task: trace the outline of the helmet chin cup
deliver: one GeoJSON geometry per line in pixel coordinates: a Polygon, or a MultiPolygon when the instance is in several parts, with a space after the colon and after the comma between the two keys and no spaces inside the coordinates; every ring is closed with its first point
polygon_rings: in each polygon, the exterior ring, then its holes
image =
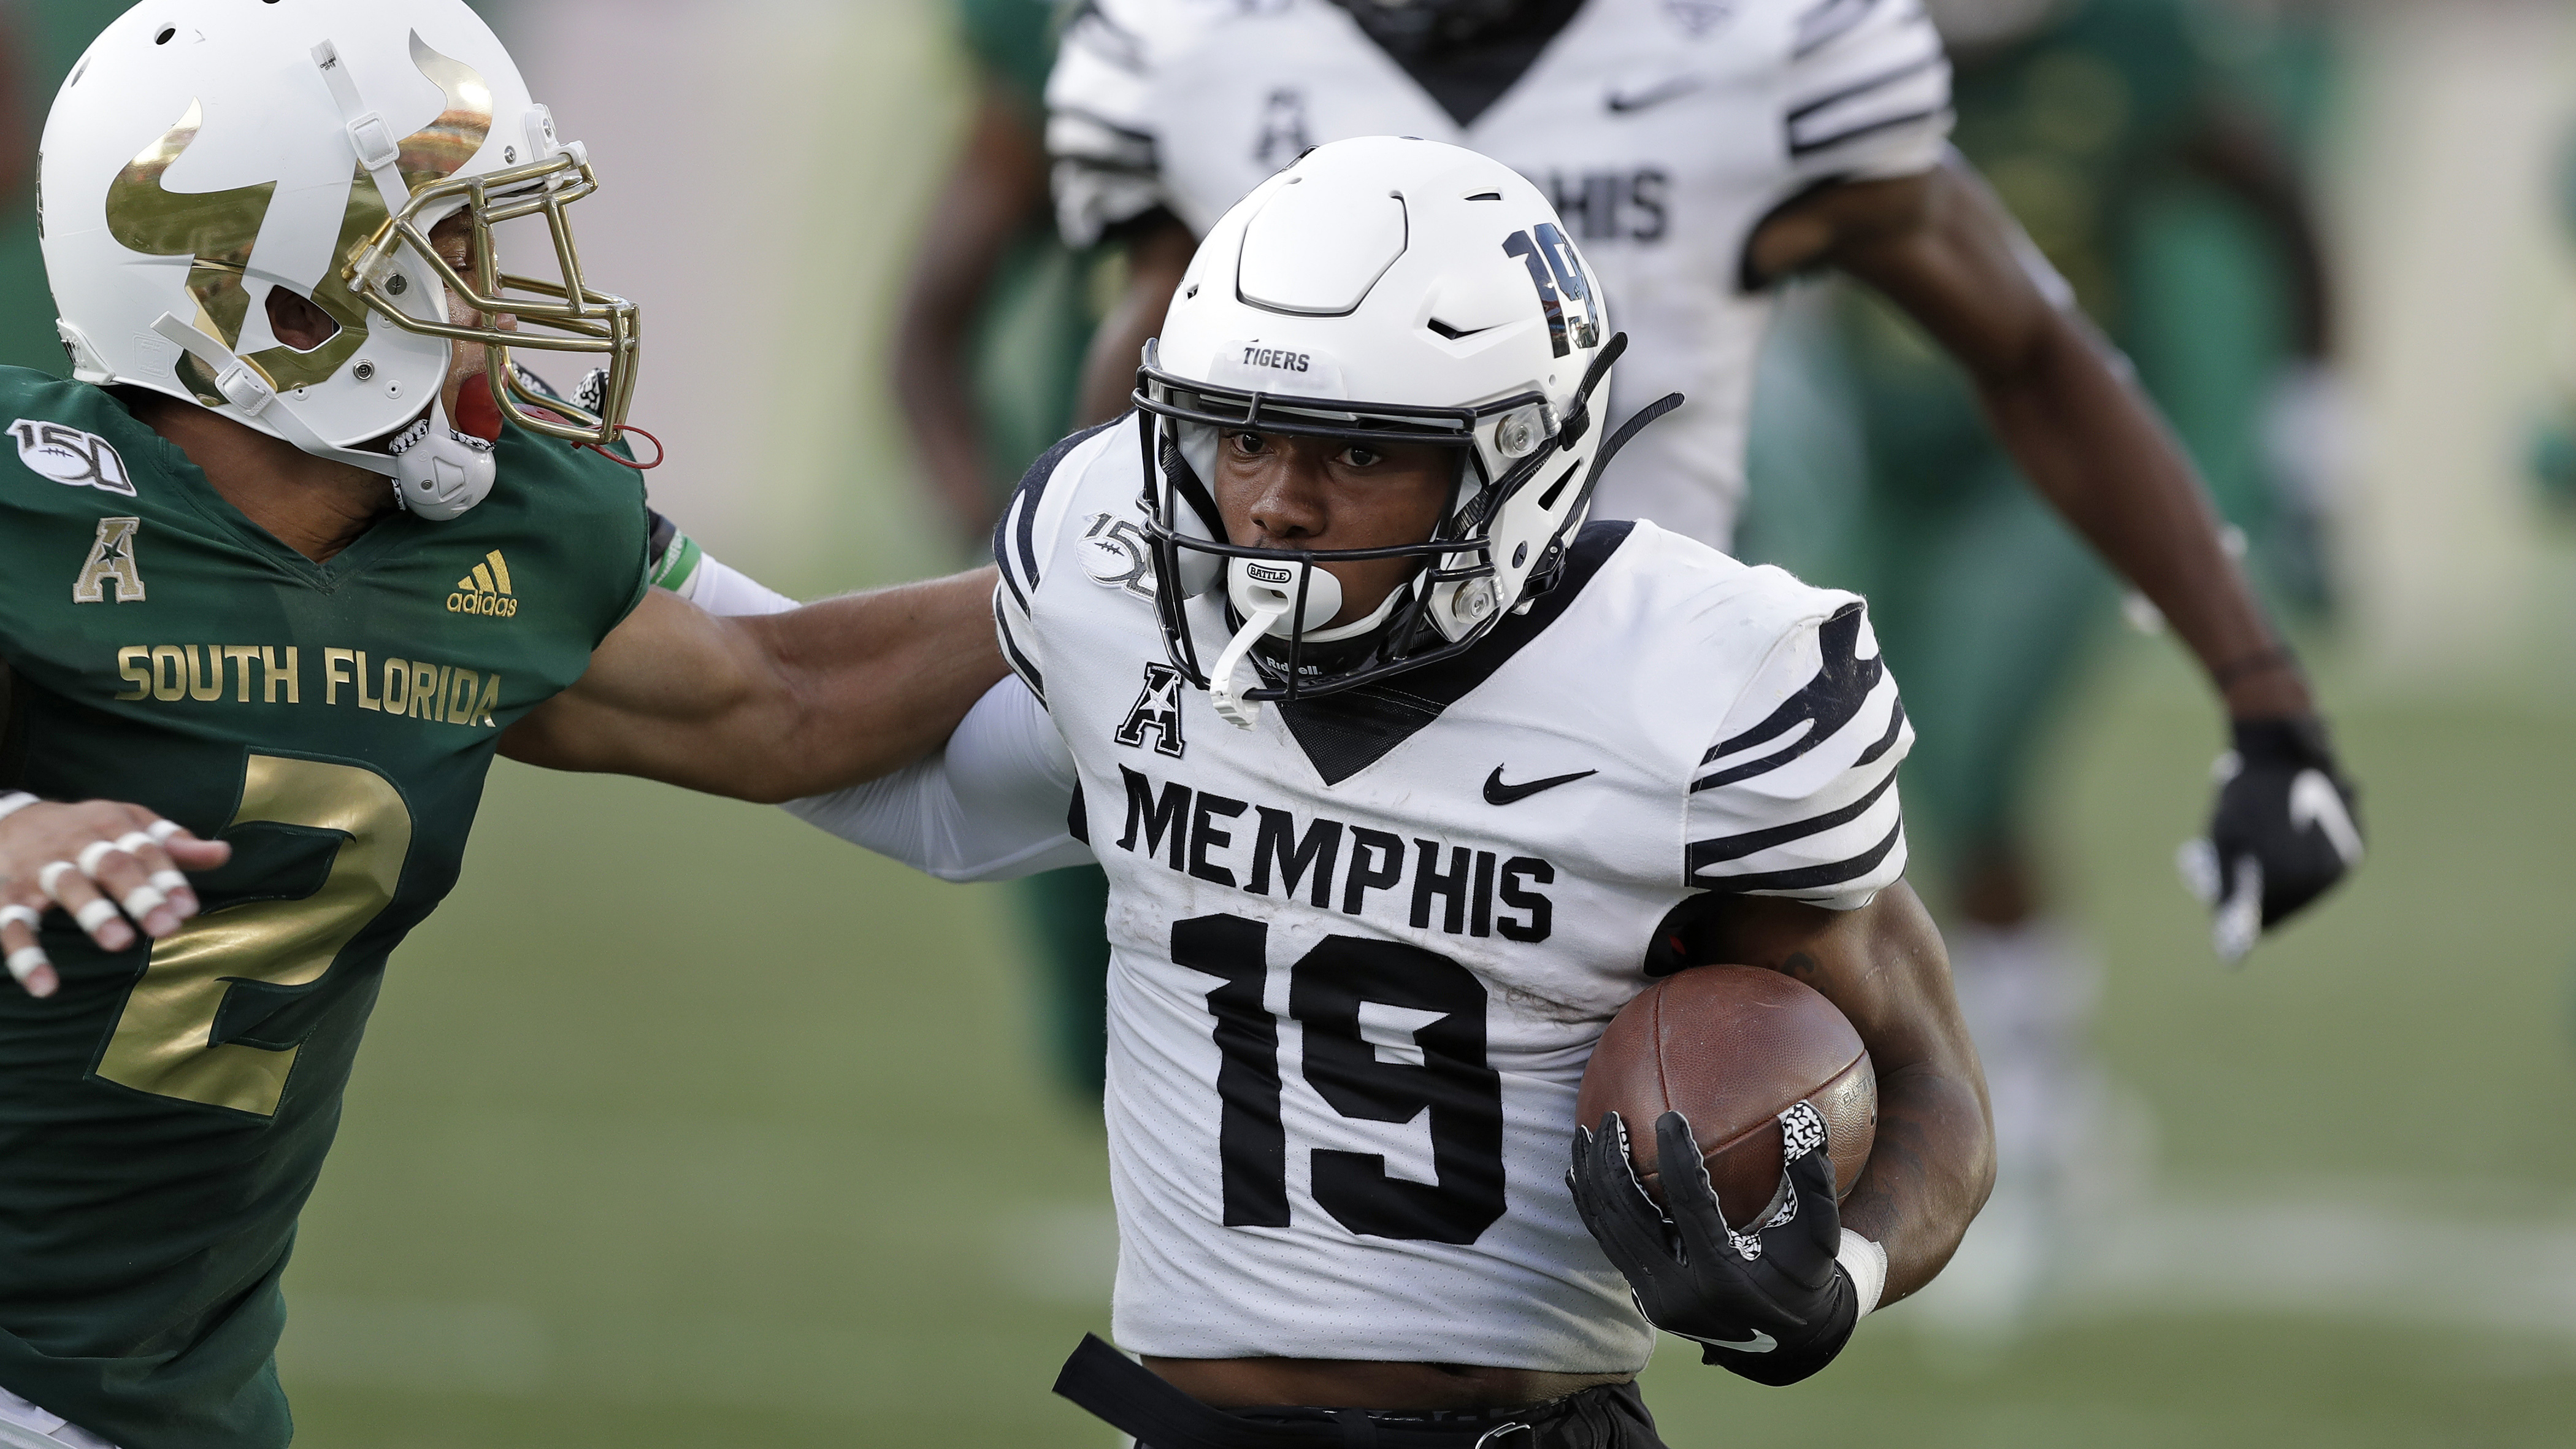
{"type": "Polygon", "coordinates": [[[1286,640],[1300,628],[1310,633],[1321,629],[1343,609],[1343,591],[1336,575],[1313,565],[1237,557],[1227,561],[1228,595],[1237,613],[1248,619],[1258,614],[1270,616],[1269,635],[1286,640]],[[1302,623],[1290,622],[1302,586],[1305,601],[1302,623]]]}
{"type": "MultiPolygon", "coordinates": [[[[1342,610],[1342,590],[1336,576],[1311,564],[1259,559],[1228,559],[1228,597],[1245,622],[1219,655],[1209,681],[1211,703],[1220,717],[1240,728],[1251,729],[1259,717],[1261,704],[1243,696],[1242,683],[1251,649],[1264,634],[1284,639],[1293,637],[1299,629],[1319,629],[1342,610]],[[1297,605],[1301,591],[1305,600],[1302,612],[1297,605]]],[[[1260,680],[1254,671],[1250,681],[1256,688],[1260,680]]]]}
{"type": "Polygon", "coordinates": [[[395,462],[393,485],[401,507],[428,521],[448,521],[460,516],[485,500],[494,485],[498,465],[492,445],[453,429],[441,403],[388,443],[395,462]]]}

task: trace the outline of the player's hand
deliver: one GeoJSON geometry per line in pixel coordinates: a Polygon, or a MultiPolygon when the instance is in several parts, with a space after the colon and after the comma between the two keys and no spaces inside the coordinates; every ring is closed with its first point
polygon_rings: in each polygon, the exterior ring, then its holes
{"type": "Polygon", "coordinates": [[[103,951],[122,951],[135,944],[137,928],[153,939],[165,937],[198,912],[201,903],[182,872],[215,869],[231,857],[230,844],[204,841],[143,807],[107,801],[11,804],[24,796],[0,799],[0,952],[12,977],[32,996],[47,997],[59,987],[59,976],[37,941],[36,928],[46,912],[57,907],[68,914],[103,951]]]}
{"type": "Polygon", "coordinates": [[[2264,932],[2294,914],[2339,882],[2365,855],[2355,787],[2340,769],[2320,720],[2310,718],[2235,722],[2232,728],[2235,748],[2220,757],[2215,768],[2219,788],[2207,836],[2184,844],[2176,860],[2186,885],[2213,913],[2213,946],[2230,965],[2241,960],[2264,932]]]}
{"type": "Polygon", "coordinates": [[[1841,1351],[1863,1310],[1858,1287],[1836,1257],[1843,1241],[1823,1118],[1803,1101],[1780,1115],[1788,1159],[1781,1189],[1748,1233],[1729,1229],[1686,1118],[1668,1111],[1656,1123],[1661,1180],[1670,1212],[1659,1210],[1633,1173],[1626,1126],[1617,1113],[1606,1114],[1598,1134],[1578,1127],[1570,1184],[1586,1227],[1630,1284],[1639,1309],[1657,1328],[1704,1344],[1704,1360],[1766,1385],[1792,1384],[1820,1370],[1841,1351]]]}

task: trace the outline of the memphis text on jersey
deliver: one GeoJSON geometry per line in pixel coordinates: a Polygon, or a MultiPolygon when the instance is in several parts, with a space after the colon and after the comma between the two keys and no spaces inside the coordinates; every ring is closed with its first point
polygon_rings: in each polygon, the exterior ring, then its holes
{"type": "Polygon", "coordinates": [[[1313,907],[1364,917],[1384,913],[1420,930],[1538,944],[1552,935],[1552,900],[1534,887],[1553,884],[1557,873],[1551,862],[1394,833],[1221,795],[1174,781],[1157,782],[1122,765],[1126,814],[1115,848],[1157,859],[1174,872],[1256,896],[1305,897],[1313,907]]]}
{"type": "Polygon", "coordinates": [[[303,706],[310,695],[316,704],[461,726],[494,728],[501,695],[501,676],[459,666],[393,658],[371,661],[367,650],[322,648],[318,676],[307,678],[303,653],[297,646],[135,644],[116,650],[117,674],[129,687],[113,697],[122,702],[303,706]]]}

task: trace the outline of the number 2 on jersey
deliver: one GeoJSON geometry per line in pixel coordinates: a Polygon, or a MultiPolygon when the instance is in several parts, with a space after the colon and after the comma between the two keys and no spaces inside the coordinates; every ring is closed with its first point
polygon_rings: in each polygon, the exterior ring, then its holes
{"type": "MultiPolygon", "coordinates": [[[[1312,1196],[1337,1222],[1357,1235],[1469,1245],[1506,1210],[1500,1078],[1487,1062],[1485,990],[1473,973],[1451,959],[1402,943],[1334,934],[1315,945],[1290,971],[1290,1015],[1304,1027],[1304,1077],[1317,1094],[1345,1118],[1405,1124],[1428,1111],[1436,1184],[1389,1177],[1381,1155],[1315,1148],[1311,1166],[1312,1196]],[[1421,1063],[1382,1061],[1360,1027],[1362,1002],[1440,1014],[1413,1032],[1421,1063]]],[[[1267,970],[1267,925],[1222,913],[1174,923],[1171,948],[1175,964],[1222,979],[1206,996],[1222,1061],[1218,1077],[1224,1220],[1228,1226],[1283,1227],[1290,1225],[1278,1023],[1262,1006],[1267,970]]]]}
{"type": "Polygon", "coordinates": [[[213,1041],[218,1015],[237,980],[298,987],[319,979],[350,941],[393,900],[414,830],[409,807],[385,777],[358,765],[254,754],[248,757],[240,806],[226,830],[263,822],[339,834],[341,839],[321,887],[301,900],[254,900],[201,915],[153,945],[145,972],[133,987],[95,1075],[146,1093],[273,1116],[298,1051],[213,1041]]]}

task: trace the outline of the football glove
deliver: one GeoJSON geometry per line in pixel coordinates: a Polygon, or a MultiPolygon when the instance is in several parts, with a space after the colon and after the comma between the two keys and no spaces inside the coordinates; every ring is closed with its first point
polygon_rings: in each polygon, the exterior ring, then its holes
{"type": "Polygon", "coordinates": [[[2342,774],[2320,720],[2305,719],[2238,721],[2232,726],[2235,747],[2216,762],[2217,796],[2207,836],[2184,843],[2176,860],[2186,885],[2213,913],[2213,946],[2223,961],[2239,963],[2265,931],[2291,916],[2332,887],[2362,860],[2364,849],[2354,785],[2342,774]]]}
{"type": "Polygon", "coordinates": [[[1579,1212],[1595,1240],[1628,1281],[1639,1310],[1655,1327],[1704,1345],[1704,1360],[1768,1386],[1793,1384],[1824,1368],[1846,1344],[1864,1308],[1861,1289],[1836,1256],[1844,1245],[1823,1118],[1803,1101],[1780,1114],[1787,1165],[1782,1189],[1746,1233],[1728,1227],[1688,1123],[1680,1112],[1665,1112],[1655,1125],[1667,1209],[1660,1211],[1633,1173],[1626,1125],[1615,1112],[1606,1114],[1598,1133],[1578,1128],[1569,1180],[1579,1212]]]}

